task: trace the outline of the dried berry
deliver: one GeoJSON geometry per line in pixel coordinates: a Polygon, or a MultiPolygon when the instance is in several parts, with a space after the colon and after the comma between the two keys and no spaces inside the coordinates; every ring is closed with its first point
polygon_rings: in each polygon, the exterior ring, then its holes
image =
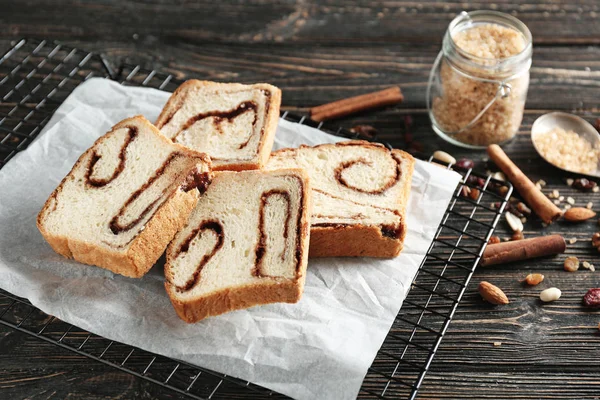
{"type": "Polygon", "coordinates": [[[533,274],[529,274],[525,279],[525,282],[529,285],[534,286],[540,283],[544,280],[544,275],[537,273],[533,274]]]}
{"type": "Polygon", "coordinates": [[[368,138],[374,138],[378,135],[378,130],[372,126],[368,125],[356,125],[350,129],[351,132],[356,133],[360,136],[368,138]]]}
{"type": "Polygon", "coordinates": [[[472,188],[469,194],[469,197],[473,200],[477,200],[480,194],[480,190],[476,188],[472,188]]]}
{"type": "Polygon", "coordinates": [[[522,231],[516,231],[518,232],[514,232],[511,238],[512,241],[520,240],[524,239],[524,236],[522,231]]]}
{"type": "Polygon", "coordinates": [[[600,118],[597,118],[594,123],[594,127],[599,131],[600,131],[600,118]]]}
{"type": "Polygon", "coordinates": [[[531,215],[532,210],[524,203],[522,202],[518,202],[515,207],[518,212],[524,216],[528,216],[531,215]]]}
{"type": "Polygon", "coordinates": [[[488,244],[496,244],[501,242],[500,238],[497,236],[493,236],[489,238],[488,244]]]}
{"type": "Polygon", "coordinates": [[[570,272],[574,272],[578,270],[579,268],[579,260],[578,258],[574,256],[570,256],[565,259],[564,264],[564,270],[570,272]]]}
{"type": "Polygon", "coordinates": [[[485,185],[485,180],[482,178],[472,175],[470,175],[467,180],[467,183],[473,186],[481,188],[485,185]]]}
{"type": "Polygon", "coordinates": [[[462,158],[456,162],[455,166],[462,169],[472,169],[474,166],[474,161],[471,160],[466,158],[462,158]]]}
{"type": "Polygon", "coordinates": [[[600,288],[593,288],[588,290],[588,291],[583,298],[583,303],[585,306],[592,307],[600,307],[600,288]]]}
{"type": "Polygon", "coordinates": [[[573,187],[581,191],[588,191],[593,190],[595,186],[596,188],[596,183],[593,181],[588,180],[587,178],[577,178],[573,183],[572,187],[573,187]]]}

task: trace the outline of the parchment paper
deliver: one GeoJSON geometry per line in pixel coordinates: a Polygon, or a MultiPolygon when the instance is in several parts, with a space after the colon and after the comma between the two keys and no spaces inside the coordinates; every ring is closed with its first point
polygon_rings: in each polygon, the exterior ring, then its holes
{"type": "MultiPolygon", "coordinates": [[[[63,258],[52,251],[34,225],[36,216],[48,196],[70,169],[80,154],[117,122],[132,115],[143,114],[153,122],[170,94],[155,89],[126,87],[104,79],[94,78],[79,86],[57,111],[42,133],[27,150],[17,155],[0,172],[0,287],[16,295],[28,298],[34,305],[47,313],[101,336],[247,380],[299,399],[348,399],[356,397],[364,377],[398,312],[412,280],[427,250],[459,179],[458,174],[417,161],[408,209],[408,230],[404,251],[395,259],[342,258],[310,260],[304,295],[298,304],[274,304],[230,313],[189,325],[178,319],[163,289],[162,267],[156,266],[142,279],[126,278],[96,267],[86,266],[63,258]]],[[[340,140],[311,128],[281,120],[276,137],[276,148],[340,140]]]]}

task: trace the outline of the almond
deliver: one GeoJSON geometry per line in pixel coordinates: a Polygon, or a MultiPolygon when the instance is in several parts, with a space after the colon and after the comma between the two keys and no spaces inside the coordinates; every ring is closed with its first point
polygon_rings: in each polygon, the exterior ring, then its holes
{"type": "Polygon", "coordinates": [[[481,281],[478,287],[478,290],[481,296],[487,301],[492,304],[497,305],[508,304],[509,300],[502,290],[496,286],[486,281],[481,281]]]}
{"type": "Polygon", "coordinates": [[[581,207],[574,207],[567,210],[564,215],[565,220],[572,222],[581,222],[587,220],[596,216],[595,212],[589,209],[581,207]]]}

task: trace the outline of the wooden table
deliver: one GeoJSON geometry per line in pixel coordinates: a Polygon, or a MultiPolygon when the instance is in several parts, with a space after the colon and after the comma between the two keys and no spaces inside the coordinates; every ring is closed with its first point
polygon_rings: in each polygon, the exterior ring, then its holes
{"type": "MultiPolygon", "coordinates": [[[[359,115],[338,121],[346,128],[358,124],[370,124],[380,130],[380,138],[400,147],[404,145],[402,132],[405,116],[412,116],[414,136],[423,144],[426,152],[443,149],[458,157],[466,157],[481,161],[486,155],[451,147],[433,134],[425,109],[425,90],[430,67],[440,47],[441,39],[449,21],[461,10],[473,10],[466,2],[331,0],[318,5],[303,1],[270,0],[177,2],[163,0],[128,2],[114,1],[90,2],[38,0],[34,2],[4,1],[0,15],[0,49],[8,49],[11,40],[25,36],[57,39],[82,48],[102,52],[115,65],[124,60],[167,71],[180,77],[190,76],[216,80],[247,82],[266,81],[283,88],[283,108],[304,114],[310,106],[399,84],[407,98],[401,106],[359,115]]],[[[563,257],[478,269],[420,391],[420,398],[569,399],[598,398],[600,394],[600,315],[581,306],[581,297],[591,287],[600,286],[600,272],[579,271],[571,274],[562,270],[563,257]],[[548,283],[561,289],[564,296],[552,305],[538,302],[539,289],[525,287],[518,281],[530,271],[543,272],[548,283]],[[495,309],[484,303],[475,290],[478,282],[486,279],[503,288],[512,303],[495,309]]],[[[534,152],[528,132],[535,117],[550,110],[567,110],[592,120],[600,115],[600,4],[595,0],[575,1],[558,0],[552,3],[529,1],[516,5],[506,1],[473,6],[511,13],[529,25],[534,38],[534,57],[526,114],[518,137],[505,147],[510,156],[534,180],[542,178],[548,182],[547,190],[558,189],[563,196],[573,196],[581,206],[592,200],[600,210],[600,194],[580,194],[563,183],[567,175],[543,162],[534,152]]],[[[0,327],[0,398],[178,398],[160,387],[11,330],[0,327]]],[[[591,234],[599,229],[595,221],[573,226],[560,221],[546,228],[533,218],[525,225],[525,237],[557,233],[578,241],[568,245],[567,253],[600,265],[600,255],[590,245],[591,234]]],[[[510,236],[504,220],[496,231],[500,237],[510,236]]]]}

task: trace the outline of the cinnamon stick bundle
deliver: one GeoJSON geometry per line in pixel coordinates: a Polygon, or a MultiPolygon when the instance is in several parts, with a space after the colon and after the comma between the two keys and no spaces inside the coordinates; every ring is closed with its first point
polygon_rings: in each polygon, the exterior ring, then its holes
{"type": "Polygon", "coordinates": [[[399,87],[396,86],[380,91],[357,96],[340,100],[330,103],[314,107],[310,109],[311,118],[316,121],[323,121],[331,119],[338,118],[358,112],[380,107],[397,104],[403,101],[404,98],[399,87]]]}
{"type": "Polygon", "coordinates": [[[501,169],[529,206],[545,223],[551,223],[557,219],[562,215],[562,211],[536,187],[534,183],[512,162],[499,145],[489,145],[487,151],[490,159],[501,169]]]}
{"type": "Polygon", "coordinates": [[[566,243],[563,237],[559,235],[545,236],[527,239],[488,245],[485,250],[481,262],[481,266],[487,266],[523,260],[562,253],[566,250],[566,243]]]}

